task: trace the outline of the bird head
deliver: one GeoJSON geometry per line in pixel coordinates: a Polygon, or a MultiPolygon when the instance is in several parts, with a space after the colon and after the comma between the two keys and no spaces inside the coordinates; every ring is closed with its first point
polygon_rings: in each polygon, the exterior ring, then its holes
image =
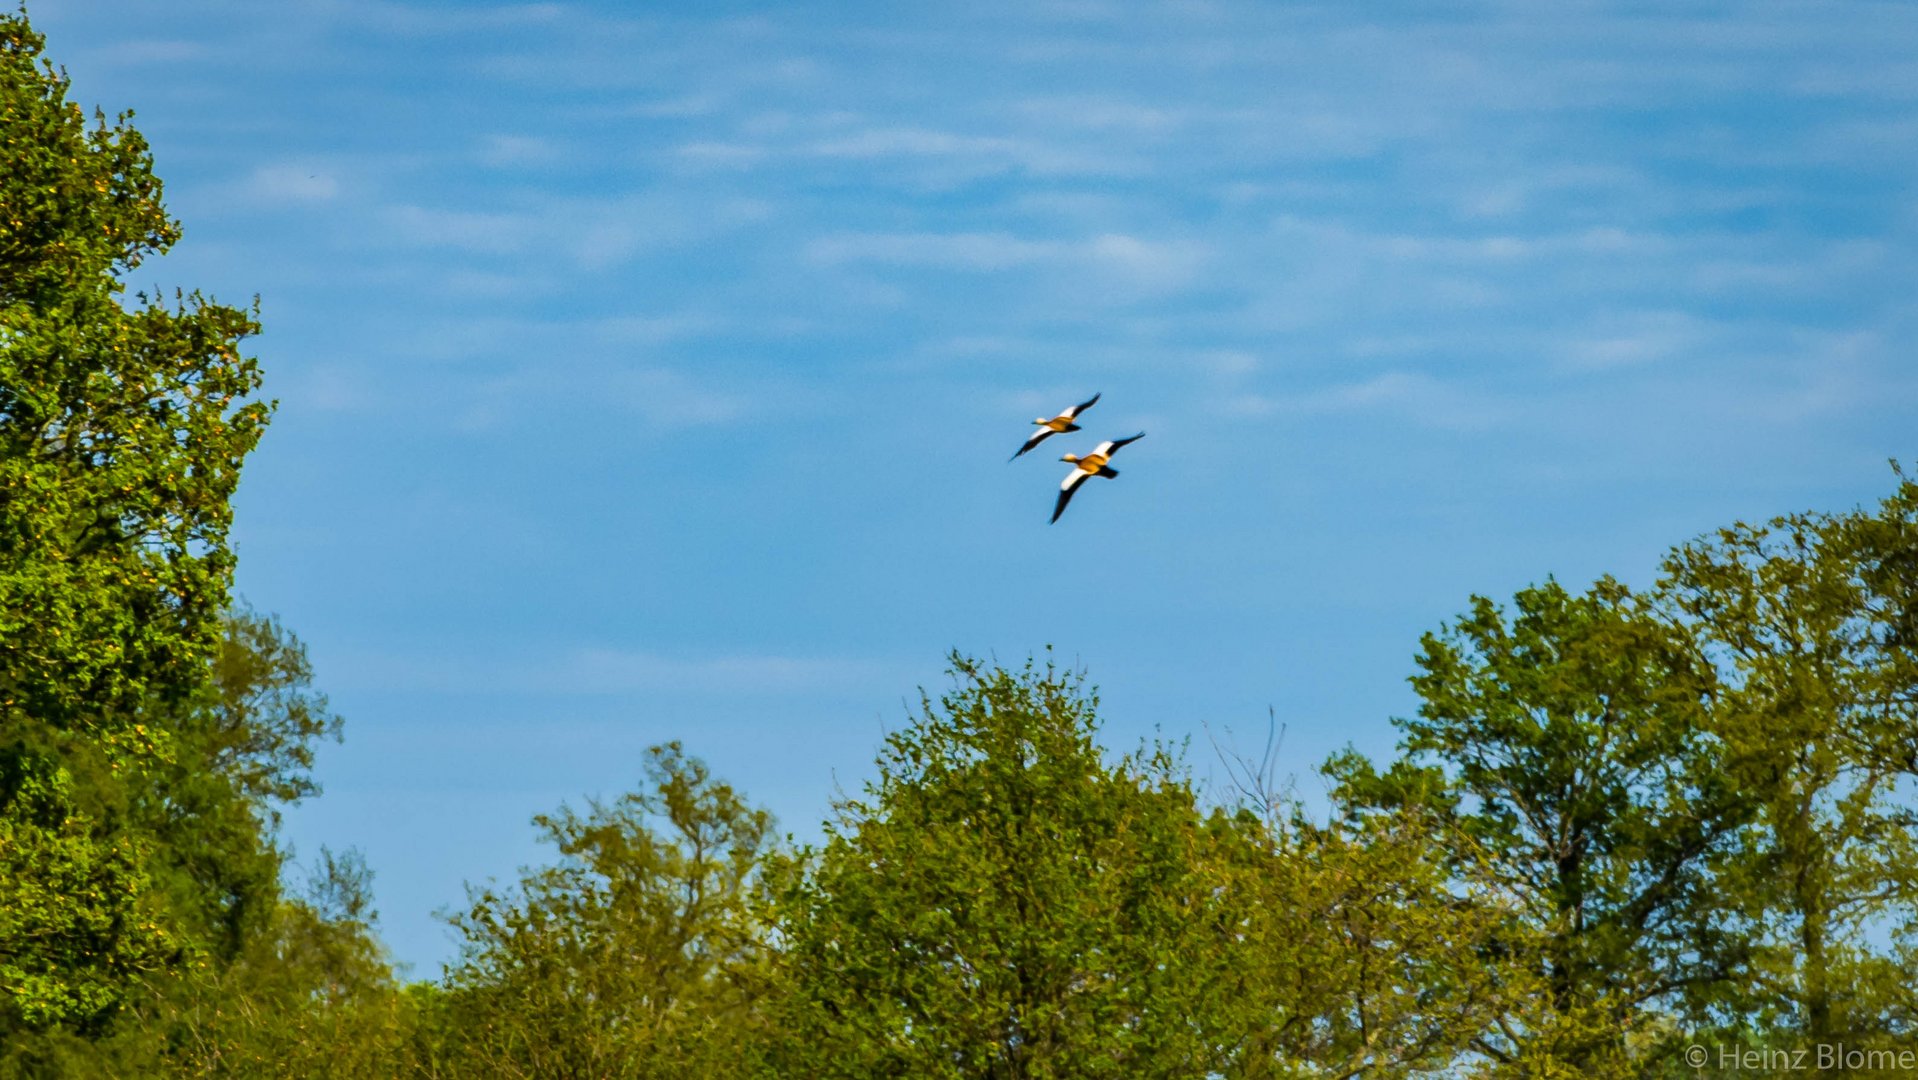
{"type": "Polygon", "coordinates": [[[1069,463],[1078,463],[1080,459],[1078,455],[1069,453],[1062,456],[1060,460],[1069,463]]]}

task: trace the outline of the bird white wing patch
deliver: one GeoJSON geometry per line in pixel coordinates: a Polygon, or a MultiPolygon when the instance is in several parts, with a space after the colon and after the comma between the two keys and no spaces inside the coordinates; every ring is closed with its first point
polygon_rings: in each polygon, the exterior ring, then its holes
{"type": "Polygon", "coordinates": [[[1099,400],[1101,393],[1096,393],[1091,399],[1068,408],[1060,414],[1062,418],[1069,420],[1076,419],[1077,415],[1084,410],[1089,408],[1099,400]]]}
{"type": "Polygon", "coordinates": [[[1029,451],[1043,441],[1056,433],[1049,428],[1042,428],[1031,436],[1013,456],[1015,458],[1029,451]]]}
{"type": "Polygon", "coordinates": [[[1062,483],[1060,493],[1057,499],[1050,523],[1055,523],[1064,511],[1077,488],[1090,474],[1075,468],[1062,483]]]}

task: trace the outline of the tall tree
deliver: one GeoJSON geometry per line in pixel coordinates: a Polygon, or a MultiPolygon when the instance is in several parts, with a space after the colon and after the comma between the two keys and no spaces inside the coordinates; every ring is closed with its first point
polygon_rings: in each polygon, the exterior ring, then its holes
{"type": "Polygon", "coordinates": [[[1264,823],[1245,815],[1237,819],[1236,871],[1231,880],[1243,903],[1229,952],[1236,979],[1230,991],[1235,1039],[1219,1075],[1233,1078],[1422,1076],[1443,1069],[1472,1052],[1473,1041],[1523,997],[1498,950],[1512,935],[1512,907],[1496,890],[1465,882],[1442,856],[1435,821],[1419,811],[1342,815],[1317,823],[1294,805],[1287,820],[1264,823]]]}
{"type": "Polygon", "coordinates": [[[1748,989],[1747,1014],[1753,1023],[1776,1025],[1817,1043],[1909,1037],[1918,1031],[1907,991],[1909,972],[1895,954],[1899,937],[1909,946],[1918,914],[1918,815],[1910,799],[1918,773],[1918,540],[1918,484],[1900,474],[1899,489],[1878,507],[1831,514],[1789,514],[1762,525],[1735,524],[1677,549],[1665,560],[1664,594],[1679,616],[1693,621],[1723,674],[1714,720],[1725,750],[1724,766],[1750,794],[1762,813],[1743,847],[1738,894],[1754,908],[1765,952],[1748,989]]]}
{"type": "Polygon", "coordinates": [[[392,1076],[391,1054],[356,1072],[347,1069],[347,1043],[392,1044],[403,1006],[370,923],[368,875],[354,857],[321,856],[312,897],[288,895],[282,883],[285,858],[273,831],[279,807],[317,790],[308,772],[314,739],[337,733],[340,721],[315,689],[302,642],[272,618],[241,609],[228,613],[209,687],[159,725],[169,736],[167,760],[120,777],[122,834],[144,844],[148,910],[170,930],[177,952],[164,967],[143,972],[122,993],[114,1025],[81,1026],[77,1038],[50,1026],[10,1032],[0,1053],[0,1075],[200,1075],[249,1060],[307,1061],[331,1075],[392,1076]]]}
{"type": "Polygon", "coordinates": [[[270,409],[254,400],[260,374],[238,343],[258,328],[253,313],[190,296],[125,303],[122,276],[177,239],[146,144],[124,114],[112,123],[97,113],[93,124],[67,97],[67,78],[41,61],[42,39],[19,13],[0,15],[0,1026],[103,1023],[136,973],[166,963],[178,944],[151,892],[152,841],[128,827],[127,784],[169,760],[173,739],[162,720],[205,688],[234,565],[227,541],[231,494],[270,409]]]}
{"type": "Polygon", "coordinates": [[[164,723],[170,737],[168,759],[143,771],[132,800],[130,820],[157,842],[154,869],[189,952],[223,962],[240,955],[248,934],[266,928],[281,900],[282,853],[275,839],[281,809],[319,791],[310,771],[316,741],[339,736],[342,721],[315,686],[304,643],[275,618],[239,605],[221,618],[222,635],[210,667],[210,683],[186,706],[173,710],[164,723]]]}
{"type": "Polygon", "coordinates": [[[1227,862],[1211,854],[1232,835],[1227,819],[1202,815],[1174,760],[1160,751],[1106,763],[1094,738],[1096,700],[1075,677],[1047,667],[1008,671],[954,656],[955,689],[935,705],[928,699],[910,727],[890,735],[865,798],[844,801],[813,866],[779,897],[785,1038],[773,1057],[778,1075],[1022,1078],[1201,1076],[1225,1063],[1232,1041],[1235,972],[1227,952],[1242,894],[1231,887],[1227,862]]]}
{"type": "Polygon", "coordinates": [[[496,1078],[667,1078],[740,1075],[753,1025],[751,971],[766,944],[749,897],[771,840],[771,820],[674,743],[652,748],[646,764],[649,786],[578,814],[568,808],[534,820],[562,856],[556,864],[526,871],[515,889],[474,889],[467,908],[450,919],[461,940],[461,955],[447,975],[439,1042],[428,1054],[448,1075],[496,1078]]]}
{"type": "Polygon", "coordinates": [[[355,852],[339,856],[323,849],[300,892],[259,898],[244,937],[231,955],[202,955],[182,969],[153,976],[108,1037],[82,1046],[66,1045],[62,1068],[27,1075],[138,1077],[328,1077],[343,1080],[386,1080],[407,1074],[414,1061],[410,1045],[418,1009],[396,984],[391,963],[374,934],[370,892],[371,874],[355,852]]]}
{"type": "Polygon", "coordinates": [[[1654,616],[1639,597],[1607,578],[1579,596],[1552,582],[1518,592],[1511,614],[1480,596],[1467,614],[1424,639],[1413,684],[1422,700],[1417,717],[1399,720],[1406,757],[1381,776],[1355,755],[1335,763],[1341,801],[1356,808],[1423,809],[1451,822],[1444,834],[1452,859],[1467,879],[1482,874],[1521,902],[1519,932],[1509,940],[1516,977],[1540,987],[1539,1007],[1486,1031],[1479,1051],[1528,1075],[1630,1073],[1627,1052],[1662,1007],[1703,1009],[1743,964],[1743,927],[1712,890],[1713,877],[1753,809],[1725,769],[1709,722],[1716,685],[1713,668],[1684,630],[1654,616]]]}

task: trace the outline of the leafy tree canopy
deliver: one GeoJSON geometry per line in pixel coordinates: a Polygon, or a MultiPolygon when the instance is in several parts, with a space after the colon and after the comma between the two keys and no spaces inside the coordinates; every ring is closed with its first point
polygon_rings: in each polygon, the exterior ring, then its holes
{"type": "Polygon", "coordinates": [[[123,275],[176,239],[145,142],[127,118],[89,120],[67,97],[66,77],[40,61],[42,39],[19,13],[0,15],[0,1025],[103,1022],[135,974],[168,963],[180,944],[152,890],[153,840],[129,824],[138,776],[171,760],[173,735],[165,718],[205,688],[231,581],[230,496],[270,409],[251,397],[260,375],[237,344],[258,329],[253,314],[192,296],[123,306],[123,275]]]}

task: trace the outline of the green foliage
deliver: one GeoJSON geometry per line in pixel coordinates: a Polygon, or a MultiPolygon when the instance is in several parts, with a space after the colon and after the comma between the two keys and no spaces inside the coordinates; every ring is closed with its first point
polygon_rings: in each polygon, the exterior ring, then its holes
{"type": "Polygon", "coordinates": [[[131,311],[120,306],[120,274],[172,243],[179,230],[165,215],[145,143],[124,117],[89,127],[78,107],[65,100],[66,80],[37,62],[41,41],[19,15],[0,17],[0,118],[5,125],[0,195],[0,389],[0,629],[8,645],[0,671],[0,713],[8,722],[111,735],[154,700],[182,701],[200,687],[227,601],[232,559],[224,541],[240,464],[260,435],[269,408],[242,401],[259,387],[257,364],[238,353],[238,341],[259,328],[249,313],[193,298],[172,309],[150,301],[131,311]]]}
{"type": "Polygon", "coordinates": [[[1029,663],[1015,672],[954,656],[955,688],[887,741],[864,797],[842,801],[819,849],[777,851],[768,818],[674,743],[652,749],[640,792],[534,819],[559,856],[506,888],[475,888],[452,922],[463,951],[443,982],[400,986],[376,936],[367,866],[323,850],[301,896],[287,892],[278,809],[315,793],[313,745],[340,732],[299,640],[271,617],[231,606],[230,496],[271,412],[242,339],[258,331],[257,310],[125,294],[124,276],[180,236],[131,115],[86,117],[19,12],[0,16],[0,1077],[1040,1077],[1681,1076],[1683,1044],[1767,1054],[1841,1042],[1855,1050],[1910,1048],[1918,1021],[1918,483],[1905,476],[1877,507],[1737,524],[1672,551],[1656,588],[1641,596],[1607,578],[1577,595],[1548,580],[1502,607],[1485,598],[1423,640],[1399,757],[1381,769],[1353,752],[1327,762],[1335,806],[1325,821],[1264,794],[1243,808],[1203,807],[1176,755],[1159,746],[1111,761],[1097,742],[1096,698],[1077,676],[1029,663]]]}
{"type": "Polygon", "coordinates": [[[217,1076],[375,1080],[401,1075],[411,1058],[410,1038],[415,1024],[413,1001],[399,992],[390,962],[374,936],[369,872],[355,853],[340,857],[324,850],[310,873],[304,898],[280,898],[230,959],[202,957],[190,966],[150,979],[138,1008],[97,1051],[118,1075],[217,1076]]]}
{"type": "Polygon", "coordinates": [[[14,1026],[37,1027],[74,1019],[92,1028],[116,1003],[124,986],[138,973],[160,964],[173,940],[159,924],[145,866],[153,848],[143,838],[124,832],[103,834],[93,821],[72,811],[77,802],[71,773],[48,761],[17,753],[0,761],[10,775],[5,778],[8,814],[0,820],[0,986],[6,994],[7,1014],[0,1014],[0,1033],[14,1026]]]}
{"type": "Polygon", "coordinates": [[[1441,855],[1433,821],[1417,813],[1355,815],[1316,825],[1294,807],[1290,819],[1268,826],[1243,818],[1236,881],[1246,900],[1230,956],[1240,978],[1233,995],[1239,1003],[1233,1025],[1242,1040],[1223,1075],[1238,1077],[1406,1076],[1441,1067],[1472,1051],[1473,1040],[1508,1008],[1511,982],[1496,949],[1510,934],[1510,904],[1493,889],[1461,887],[1441,855]]]}
{"type": "Polygon", "coordinates": [[[1510,940],[1513,988],[1537,985],[1542,1007],[1480,1038],[1481,1051],[1533,1073],[1560,1067],[1589,1075],[1601,1070],[1629,1071],[1622,1058],[1631,1038],[1664,1007],[1699,1012],[1710,1004],[1714,990],[1743,969],[1743,937],[1715,893],[1713,871],[1728,857],[1739,829],[1751,818],[1750,802],[1724,770],[1710,719],[1717,684],[1714,669],[1685,632],[1658,618],[1624,587],[1607,578],[1579,597],[1552,582],[1517,593],[1511,615],[1479,596],[1468,614],[1424,640],[1413,685],[1423,700],[1417,717],[1399,721],[1409,758],[1382,778],[1353,758],[1337,764],[1338,797],[1358,809],[1416,810],[1440,816],[1445,850],[1463,881],[1482,881],[1518,902],[1519,930],[1510,940]]]}
{"type": "Polygon", "coordinates": [[[137,789],[171,758],[173,739],[162,718],[202,691],[233,572],[225,537],[240,464],[259,436],[269,408],[245,400],[259,386],[256,365],[236,348],[257,327],[251,314],[195,298],[124,308],[119,276],[175,240],[145,143],[125,118],[91,124],[66,97],[66,79],[38,61],[42,42],[20,14],[0,16],[0,846],[0,1028],[103,1024],[135,975],[167,964],[180,947],[152,894],[152,842],[132,821],[137,789]]]}
{"type": "Polygon", "coordinates": [[[578,814],[567,808],[534,820],[562,856],[558,864],[526,872],[515,889],[474,889],[467,910],[450,918],[463,943],[461,957],[449,973],[437,1023],[444,1034],[426,1053],[448,1076],[653,1078],[738,1075],[752,1019],[753,972],[767,943],[750,903],[751,891],[771,841],[771,822],[674,743],[651,749],[646,765],[649,787],[578,814]]]}
{"type": "Polygon", "coordinates": [[[1896,952],[1911,949],[1918,912],[1918,816],[1911,799],[1918,773],[1918,601],[1918,484],[1899,474],[1900,488],[1874,510],[1785,515],[1758,527],[1739,523],[1675,550],[1665,562],[1664,587],[1671,607],[1694,624],[1724,673],[1715,718],[1730,767],[1758,815],[1726,880],[1753,915],[1761,959],[1742,991],[1743,1012],[1754,1023],[1801,1032],[1806,1039],[1878,1046],[1918,1034],[1918,1015],[1911,1010],[1909,967],[1896,952]]]}
{"type": "Polygon", "coordinates": [[[1094,739],[1094,698],[1050,667],[1012,672],[953,657],[958,688],[889,740],[867,800],[845,802],[815,865],[779,896],[782,994],[775,1000],[787,1033],[772,1057],[780,1076],[1059,1077],[1205,1075],[1224,1061],[1233,976],[1221,945],[1233,935],[1239,901],[1215,852],[1232,840],[1228,822],[1199,815],[1191,789],[1162,750],[1107,765],[1094,739]]]}
{"type": "Polygon", "coordinates": [[[330,738],[339,742],[342,720],[330,710],[327,697],[312,687],[313,672],[303,643],[274,617],[236,606],[224,615],[219,647],[213,660],[212,701],[196,712],[205,768],[228,779],[246,801],[269,812],[275,804],[289,804],[320,792],[311,775],[315,740],[330,738]]]}
{"type": "MultiPolygon", "coordinates": [[[[25,904],[0,912],[0,921],[76,922],[90,913],[79,871],[137,876],[147,917],[170,928],[174,950],[162,964],[120,964],[117,981],[95,986],[78,979],[98,962],[67,961],[59,986],[99,995],[94,1014],[113,1019],[63,1030],[49,1017],[28,1017],[0,1053],[0,1076],[392,1076],[410,1056],[412,1002],[400,995],[372,930],[370,875],[356,856],[336,858],[324,850],[301,900],[282,895],[282,859],[267,828],[275,801],[312,789],[304,771],[313,737],[338,728],[316,691],[299,641],[273,620],[238,610],[228,616],[215,676],[196,704],[170,717],[170,758],[110,788],[125,798],[114,810],[140,849],[104,867],[79,867],[25,904]]],[[[118,940],[95,928],[75,926],[67,933],[83,946],[118,940]]],[[[75,860],[100,854],[85,842],[73,846],[75,860]]]]}
{"type": "Polygon", "coordinates": [[[309,773],[315,740],[338,735],[341,720],[329,710],[326,696],[315,690],[303,643],[276,620],[240,606],[222,617],[222,637],[210,668],[211,679],[190,706],[172,711],[166,725],[171,737],[169,759],[147,770],[135,803],[136,821],[161,844],[152,869],[193,949],[224,961],[239,955],[247,934],[263,928],[279,903],[282,859],[270,836],[282,807],[318,790],[309,773]]]}

